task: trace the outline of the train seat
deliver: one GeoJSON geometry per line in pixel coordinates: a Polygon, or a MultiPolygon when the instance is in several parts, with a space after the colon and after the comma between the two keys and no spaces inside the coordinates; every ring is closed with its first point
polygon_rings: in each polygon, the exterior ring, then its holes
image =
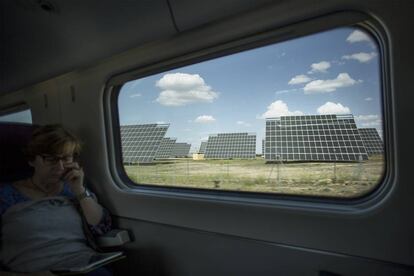
{"type": "Polygon", "coordinates": [[[32,176],[33,170],[26,161],[23,150],[29,141],[33,130],[37,126],[24,123],[14,123],[0,122],[0,183],[14,181],[32,176]]]}

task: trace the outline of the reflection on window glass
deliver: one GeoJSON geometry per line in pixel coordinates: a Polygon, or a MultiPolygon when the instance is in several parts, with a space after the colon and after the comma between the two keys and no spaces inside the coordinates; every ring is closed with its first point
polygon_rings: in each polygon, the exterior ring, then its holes
{"type": "Polygon", "coordinates": [[[9,114],[2,116],[0,116],[0,122],[8,122],[27,123],[32,124],[32,118],[30,109],[26,109],[28,110],[25,110],[9,114]]]}
{"type": "Polygon", "coordinates": [[[384,174],[384,146],[383,139],[379,58],[377,44],[368,34],[358,28],[340,28],[187,66],[125,83],[121,89],[118,100],[123,163],[127,174],[135,183],[167,186],[236,191],[338,197],[358,197],[370,191],[381,181],[384,174]]]}

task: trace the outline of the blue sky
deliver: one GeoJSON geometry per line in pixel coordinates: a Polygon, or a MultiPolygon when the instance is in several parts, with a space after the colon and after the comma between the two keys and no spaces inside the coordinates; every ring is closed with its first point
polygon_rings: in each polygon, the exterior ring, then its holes
{"type": "Polygon", "coordinates": [[[32,119],[31,112],[28,108],[27,110],[21,111],[6,115],[2,116],[0,116],[0,122],[11,122],[28,123],[32,123],[32,119]]]}
{"type": "Polygon", "coordinates": [[[165,72],[126,83],[122,88],[118,100],[121,124],[169,123],[170,126],[166,136],[177,138],[177,142],[191,143],[194,149],[210,134],[225,132],[242,132],[257,133],[257,152],[261,152],[261,140],[264,136],[265,118],[287,115],[330,114],[354,114],[358,127],[374,127],[381,131],[382,120],[378,49],[372,39],[360,30],[352,28],[342,28],[247,51],[165,72]]]}

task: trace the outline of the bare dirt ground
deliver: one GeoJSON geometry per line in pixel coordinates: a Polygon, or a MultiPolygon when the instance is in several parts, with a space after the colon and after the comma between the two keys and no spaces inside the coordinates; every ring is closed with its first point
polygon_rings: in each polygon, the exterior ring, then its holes
{"type": "Polygon", "coordinates": [[[158,161],[148,165],[124,166],[128,176],[137,183],[181,187],[187,187],[207,189],[234,190],[239,191],[302,195],[326,196],[331,197],[356,197],[366,194],[378,185],[383,178],[385,165],[382,156],[373,156],[368,161],[352,163],[340,163],[322,162],[300,163],[266,164],[262,157],[254,160],[204,160],[196,161],[188,158],[158,161]]]}

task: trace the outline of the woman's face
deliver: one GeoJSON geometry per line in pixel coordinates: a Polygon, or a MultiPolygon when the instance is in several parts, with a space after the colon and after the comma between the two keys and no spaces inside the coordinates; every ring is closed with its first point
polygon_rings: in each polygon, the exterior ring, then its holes
{"type": "Polygon", "coordinates": [[[66,144],[57,154],[41,154],[36,156],[34,160],[28,163],[34,168],[34,174],[36,178],[41,179],[43,183],[52,184],[60,182],[62,176],[66,173],[65,169],[67,165],[71,164],[73,161],[73,155],[74,145],[66,144]]]}

